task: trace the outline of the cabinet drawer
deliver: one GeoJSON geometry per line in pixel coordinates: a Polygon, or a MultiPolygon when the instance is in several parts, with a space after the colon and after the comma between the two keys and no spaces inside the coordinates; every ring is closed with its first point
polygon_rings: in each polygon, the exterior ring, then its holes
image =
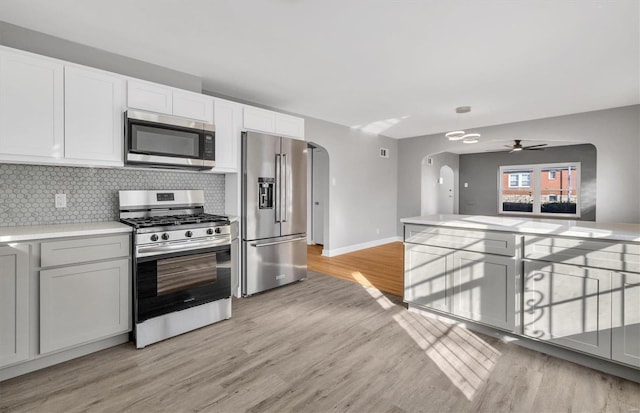
{"type": "Polygon", "coordinates": [[[640,272],[640,244],[589,240],[554,237],[542,237],[527,235],[525,239],[524,257],[532,259],[591,267],[633,272],[640,272]]]}
{"type": "Polygon", "coordinates": [[[123,257],[128,257],[130,253],[129,239],[129,235],[117,235],[112,236],[45,242],[41,243],[41,267],[47,267],[94,261],[123,257]]]}
{"type": "Polygon", "coordinates": [[[516,256],[517,235],[506,233],[465,230],[447,228],[432,226],[410,225],[405,225],[405,242],[429,245],[448,248],[510,256],[516,256]]]}

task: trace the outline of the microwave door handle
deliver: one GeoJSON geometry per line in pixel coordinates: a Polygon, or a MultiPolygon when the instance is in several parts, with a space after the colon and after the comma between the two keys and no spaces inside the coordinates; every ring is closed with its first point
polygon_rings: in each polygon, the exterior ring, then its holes
{"type": "Polygon", "coordinates": [[[275,177],[276,181],[274,186],[276,191],[275,196],[275,222],[280,224],[281,220],[281,202],[280,177],[282,165],[281,164],[282,159],[280,154],[275,154],[275,166],[276,170],[275,173],[275,177]]]}
{"type": "Polygon", "coordinates": [[[283,191],[283,201],[282,222],[287,222],[288,197],[289,193],[288,188],[288,181],[289,183],[288,174],[289,169],[287,162],[287,155],[282,153],[282,170],[283,168],[282,175],[283,181],[282,185],[283,191]]]}

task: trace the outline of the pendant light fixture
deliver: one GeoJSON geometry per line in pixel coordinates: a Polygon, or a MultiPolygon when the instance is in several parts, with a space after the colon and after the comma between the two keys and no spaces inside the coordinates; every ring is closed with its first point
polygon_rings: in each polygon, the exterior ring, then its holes
{"type": "MultiPolygon", "coordinates": [[[[449,141],[455,141],[462,140],[463,143],[470,144],[477,143],[481,135],[478,133],[467,133],[463,130],[460,129],[446,133],[445,136],[449,141]]],[[[460,114],[468,113],[472,110],[470,106],[462,106],[456,108],[455,111],[457,115],[458,121],[458,125],[460,122],[460,114]]]]}

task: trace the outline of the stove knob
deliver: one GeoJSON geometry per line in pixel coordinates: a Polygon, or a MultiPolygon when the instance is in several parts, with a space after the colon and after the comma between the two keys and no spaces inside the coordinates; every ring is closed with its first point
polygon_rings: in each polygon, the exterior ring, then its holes
{"type": "Polygon", "coordinates": [[[156,241],[158,240],[158,236],[157,234],[153,234],[152,236],[151,234],[151,238],[150,236],[151,241],[156,241]]]}
{"type": "Polygon", "coordinates": [[[193,234],[192,231],[186,231],[185,236],[188,238],[192,237],[193,234]]]}
{"type": "Polygon", "coordinates": [[[168,240],[169,238],[169,234],[165,233],[163,234],[162,234],[161,238],[164,240],[168,240]]]}
{"type": "Polygon", "coordinates": [[[210,229],[207,229],[206,233],[209,235],[212,235],[214,232],[212,228],[208,228],[210,229]]]}
{"type": "Polygon", "coordinates": [[[219,228],[215,228],[215,232],[216,234],[220,234],[221,233],[221,229],[219,228]]]}

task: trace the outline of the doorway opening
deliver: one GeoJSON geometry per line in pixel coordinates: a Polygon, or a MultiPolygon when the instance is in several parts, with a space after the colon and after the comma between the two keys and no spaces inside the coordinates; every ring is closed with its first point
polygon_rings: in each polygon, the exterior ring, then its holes
{"type": "Polygon", "coordinates": [[[311,142],[308,145],[308,189],[307,196],[308,200],[307,229],[308,244],[313,245],[322,245],[324,249],[328,249],[329,239],[329,156],[327,150],[321,146],[311,142]]]}
{"type": "Polygon", "coordinates": [[[459,210],[458,200],[459,190],[458,179],[459,181],[459,155],[447,152],[438,153],[428,155],[422,160],[421,199],[421,215],[446,214],[457,214],[459,210]]]}

